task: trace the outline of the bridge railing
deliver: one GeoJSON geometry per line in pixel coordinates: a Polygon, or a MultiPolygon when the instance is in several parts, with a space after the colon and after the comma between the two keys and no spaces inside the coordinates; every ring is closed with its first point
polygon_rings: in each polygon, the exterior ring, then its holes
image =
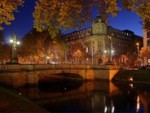
{"type": "Polygon", "coordinates": [[[100,66],[102,65],[97,65],[83,64],[79,65],[75,64],[77,65],[73,64],[2,64],[4,65],[0,65],[0,71],[15,71],[28,70],[32,70],[30,71],[35,70],[45,70],[52,69],[50,70],[55,69],[108,69],[121,68],[118,66],[116,66],[112,65],[114,66],[109,65],[111,66],[106,65],[100,66]]]}

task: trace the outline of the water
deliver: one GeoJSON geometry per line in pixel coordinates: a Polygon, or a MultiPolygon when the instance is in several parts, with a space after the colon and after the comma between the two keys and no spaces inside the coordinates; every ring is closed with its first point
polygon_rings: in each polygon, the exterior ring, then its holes
{"type": "Polygon", "coordinates": [[[48,87],[48,89],[45,88],[44,90],[38,87],[36,87],[20,88],[20,90],[21,94],[26,96],[34,102],[38,104],[44,108],[48,111],[52,113],[59,113],[57,112],[64,113],[68,113],[72,112],[79,113],[149,113],[150,111],[150,96],[149,87],[145,88],[145,86],[137,86],[133,84],[117,84],[117,86],[110,82],[94,82],[90,81],[92,82],[85,82],[81,83],[81,85],[76,88],[67,90],[67,86],[66,86],[59,90],[51,90],[50,91],[51,87],[48,87]]]}

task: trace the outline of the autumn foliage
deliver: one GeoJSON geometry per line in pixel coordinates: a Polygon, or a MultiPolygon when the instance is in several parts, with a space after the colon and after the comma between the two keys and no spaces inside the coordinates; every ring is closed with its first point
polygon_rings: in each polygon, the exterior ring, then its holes
{"type": "MultiPolygon", "coordinates": [[[[51,38],[53,38],[57,36],[59,30],[65,30],[69,28],[79,28],[87,22],[92,20],[92,9],[95,8],[99,11],[99,15],[107,22],[108,18],[109,15],[116,16],[121,9],[122,8],[126,9],[127,10],[132,11],[136,13],[141,17],[143,25],[146,29],[150,29],[150,1],[148,0],[36,0],[35,10],[33,14],[34,20],[34,28],[35,28],[39,31],[48,30],[51,36],[51,38]],[[123,5],[122,6],[121,8],[119,4],[123,5]]],[[[15,18],[13,12],[17,10],[18,6],[22,5],[24,0],[0,0],[0,28],[2,31],[2,24],[6,24],[9,25],[11,21],[15,18]]]]}
{"type": "Polygon", "coordinates": [[[48,60],[53,61],[59,60],[61,63],[64,59],[65,50],[64,43],[64,42],[60,36],[58,36],[54,39],[51,39],[49,34],[48,31],[39,32],[34,29],[29,32],[29,33],[24,36],[21,42],[22,42],[21,46],[19,48],[18,53],[19,61],[20,63],[24,63],[31,64],[29,63],[36,64],[40,64],[38,63],[44,64],[42,63],[47,63],[47,57],[51,58],[48,60]]]}
{"type": "Polygon", "coordinates": [[[15,19],[14,15],[14,11],[17,11],[18,6],[22,5],[23,4],[23,0],[0,0],[0,29],[1,31],[3,28],[1,25],[4,24],[9,25],[11,21],[15,19]]]}
{"type": "Polygon", "coordinates": [[[140,51],[141,58],[142,57],[150,57],[150,47],[143,47],[140,51]]]}
{"type": "Polygon", "coordinates": [[[148,29],[150,28],[149,26],[150,14],[149,10],[150,8],[150,4],[149,0],[39,0],[36,2],[35,11],[33,15],[34,17],[34,26],[37,30],[41,31],[45,29],[48,29],[50,33],[53,37],[54,35],[58,29],[64,29],[76,27],[79,27],[84,24],[88,21],[91,21],[92,15],[92,8],[96,8],[99,12],[99,15],[107,22],[109,14],[110,15],[116,16],[117,14],[121,9],[121,7],[119,7],[119,3],[121,3],[124,9],[128,10],[133,11],[139,15],[142,18],[144,27],[145,27],[148,29]]]}

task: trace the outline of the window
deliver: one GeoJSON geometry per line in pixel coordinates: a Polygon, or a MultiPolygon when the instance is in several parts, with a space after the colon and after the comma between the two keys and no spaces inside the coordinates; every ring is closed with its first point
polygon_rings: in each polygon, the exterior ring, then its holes
{"type": "Polygon", "coordinates": [[[148,40],[147,45],[150,46],[150,40],[148,40]]]}
{"type": "Polygon", "coordinates": [[[150,31],[148,31],[147,34],[147,38],[150,38],[150,31]]]}

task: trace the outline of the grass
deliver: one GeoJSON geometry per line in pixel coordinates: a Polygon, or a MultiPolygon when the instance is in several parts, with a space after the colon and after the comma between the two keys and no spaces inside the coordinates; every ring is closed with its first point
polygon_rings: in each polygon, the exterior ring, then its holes
{"type": "Polygon", "coordinates": [[[9,113],[13,112],[20,113],[26,112],[27,113],[48,113],[47,111],[40,107],[36,104],[35,104],[26,98],[16,93],[11,90],[7,89],[3,87],[0,87],[0,112],[5,113],[9,113]]]}

